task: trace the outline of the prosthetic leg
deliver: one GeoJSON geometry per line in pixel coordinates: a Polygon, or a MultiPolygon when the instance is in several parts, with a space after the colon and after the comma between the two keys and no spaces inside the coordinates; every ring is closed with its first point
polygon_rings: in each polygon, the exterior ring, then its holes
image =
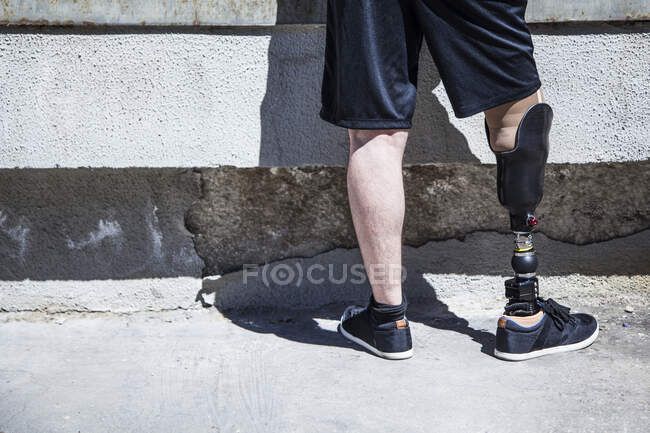
{"type": "MultiPolygon", "coordinates": [[[[536,103],[528,109],[521,120],[516,136],[515,149],[504,152],[495,152],[497,163],[497,186],[499,202],[509,211],[511,229],[515,236],[514,252],[511,262],[515,276],[505,282],[505,290],[508,301],[504,313],[511,316],[532,316],[540,310],[537,302],[538,292],[538,282],[536,271],[538,264],[532,239],[532,233],[539,222],[533,214],[543,195],[544,170],[549,150],[549,135],[553,114],[551,107],[545,103],[536,103]]],[[[489,142],[490,133],[486,122],[486,130],[489,142]]]]}
{"type": "Polygon", "coordinates": [[[539,297],[536,271],[538,263],[531,235],[539,222],[533,214],[543,195],[544,171],[549,149],[548,139],[553,115],[551,107],[544,103],[536,103],[526,111],[517,129],[514,149],[503,152],[495,152],[497,163],[497,185],[499,202],[509,211],[511,229],[515,236],[514,252],[511,263],[516,276],[504,282],[507,301],[504,314],[498,321],[494,355],[499,358],[512,361],[525,360],[549,354],[583,349],[594,342],[598,334],[598,325],[595,318],[587,314],[569,314],[570,309],[552,300],[539,297]]]}

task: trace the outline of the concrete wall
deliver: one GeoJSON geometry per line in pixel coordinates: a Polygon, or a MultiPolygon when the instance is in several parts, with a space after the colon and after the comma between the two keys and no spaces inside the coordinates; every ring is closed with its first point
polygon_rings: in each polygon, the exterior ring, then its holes
{"type": "MultiPolygon", "coordinates": [[[[346,133],[317,118],[324,43],[323,26],[292,26],[224,28],[134,27],[2,27],[0,38],[0,310],[97,311],[133,311],[196,307],[206,293],[217,293],[213,302],[224,308],[269,305],[292,298],[294,306],[314,305],[358,297],[366,289],[316,286],[268,287],[256,279],[246,286],[240,270],[203,281],[205,275],[236,269],[250,251],[258,262],[272,260],[274,265],[302,263],[300,256],[314,256],[310,263],[349,264],[360,262],[347,219],[333,218],[326,226],[328,212],[345,213],[342,168],[288,170],[298,177],[281,177],[285,171],[242,168],[260,166],[345,165],[346,133]],[[321,201],[318,221],[306,218],[308,188],[315,188],[321,201]],[[325,173],[320,180],[309,178],[314,170],[325,173]],[[306,179],[315,182],[300,190],[306,179]]],[[[552,184],[542,208],[551,223],[540,237],[547,250],[564,252],[542,268],[557,289],[573,268],[581,285],[613,284],[641,290],[649,287],[648,208],[643,191],[649,191],[650,125],[649,97],[650,23],[531,24],[545,94],[556,110],[550,162],[571,164],[552,166],[552,184]],[[571,230],[577,220],[594,229],[571,230]],[[621,259],[626,266],[611,265],[621,259]]],[[[456,120],[430,56],[423,51],[416,118],[405,161],[416,165],[404,173],[430,173],[412,188],[410,239],[406,256],[416,294],[434,296],[437,290],[461,292],[482,283],[497,290],[496,275],[506,275],[510,241],[493,192],[492,157],[485,143],[481,116],[456,120]],[[464,238],[483,246],[499,244],[503,253],[480,254],[470,267],[463,262],[471,248],[458,248],[464,238]],[[423,163],[461,163],[440,170],[484,173],[478,177],[456,177],[456,184],[423,163]],[[487,214],[472,220],[475,204],[457,198],[474,193],[487,214]],[[455,203],[453,213],[445,214],[445,203],[455,203]],[[419,255],[432,252],[438,256],[422,259],[419,255]],[[473,232],[488,230],[483,238],[473,232]]]]}
{"type": "MultiPolygon", "coordinates": [[[[290,26],[259,29],[202,30],[148,29],[5,28],[0,35],[0,138],[3,148],[0,167],[53,167],[106,166],[186,167],[231,164],[237,166],[319,164],[345,164],[346,132],[322,122],[318,117],[324,36],[323,27],[290,26]]],[[[630,161],[650,158],[650,123],[648,74],[650,70],[650,23],[614,24],[532,25],[537,59],[546,95],[556,110],[550,162],[630,161]]],[[[456,120],[428,52],[422,60],[416,119],[406,158],[407,163],[442,162],[493,162],[482,131],[482,115],[456,120]]]]}

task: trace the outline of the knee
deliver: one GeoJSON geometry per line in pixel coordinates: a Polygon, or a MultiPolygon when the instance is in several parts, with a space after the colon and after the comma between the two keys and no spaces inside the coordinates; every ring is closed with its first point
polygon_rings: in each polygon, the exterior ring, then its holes
{"type": "Polygon", "coordinates": [[[408,130],[372,130],[350,129],[348,131],[350,142],[350,155],[363,148],[369,151],[388,151],[400,153],[404,151],[408,134],[408,130]]]}

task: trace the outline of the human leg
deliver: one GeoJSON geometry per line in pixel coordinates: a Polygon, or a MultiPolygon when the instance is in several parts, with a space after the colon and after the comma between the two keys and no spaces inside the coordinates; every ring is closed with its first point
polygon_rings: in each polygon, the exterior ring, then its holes
{"type": "Polygon", "coordinates": [[[409,324],[405,316],[406,303],[401,290],[401,233],[404,214],[404,195],[402,183],[402,157],[415,106],[418,56],[423,36],[416,22],[410,1],[390,0],[379,2],[375,0],[328,0],[326,43],[320,117],[335,125],[348,128],[350,139],[350,154],[348,170],[348,192],[353,221],[373,295],[366,307],[350,306],[343,314],[339,329],[346,338],[385,358],[402,359],[413,356],[409,324]]]}
{"type": "Polygon", "coordinates": [[[550,299],[546,300],[538,296],[537,259],[531,236],[538,223],[534,213],[543,195],[544,170],[549,150],[549,135],[553,113],[550,106],[543,102],[540,82],[533,54],[532,38],[525,21],[526,2],[477,2],[470,0],[415,0],[420,24],[457,117],[465,117],[485,111],[488,140],[497,160],[497,185],[499,201],[509,211],[511,228],[515,236],[515,248],[511,263],[516,276],[505,282],[507,301],[503,315],[498,321],[496,355],[508,360],[521,360],[556,352],[580,349],[589,345],[597,337],[597,323],[593,317],[583,314],[569,314],[569,309],[550,299]]]}
{"type": "Polygon", "coordinates": [[[392,305],[402,304],[401,277],[401,263],[402,229],[404,214],[404,191],[402,179],[402,158],[408,134],[406,130],[351,130],[349,131],[350,141],[350,153],[347,174],[347,181],[349,201],[354,226],[374,298],[377,302],[392,305]]]}
{"type": "Polygon", "coordinates": [[[410,331],[405,315],[406,304],[401,285],[401,269],[402,228],[404,216],[404,193],[402,177],[402,158],[408,134],[407,130],[359,130],[349,129],[350,153],[347,173],[348,195],[352,217],[367,275],[373,293],[367,307],[350,306],[346,309],[341,320],[340,329],[345,337],[378,355],[390,359],[404,359],[413,355],[410,331]]]}

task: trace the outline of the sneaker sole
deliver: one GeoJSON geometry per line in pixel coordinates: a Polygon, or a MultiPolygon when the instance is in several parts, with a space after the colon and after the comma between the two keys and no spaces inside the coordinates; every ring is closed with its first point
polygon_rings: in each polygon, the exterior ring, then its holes
{"type": "Polygon", "coordinates": [[[370,345],[364,341],[352,335],[346,331],[342,325],[342,317],[339,325],[339,329],[342,335],[347,339],[363,347],[371,352],[376,355],[383,358],[391,360],[400,360],[407,359],[413,356],[413,348],[407,351],[401,352],[383,352],[370,345]]]}
{"type": "Polygon", "coordinates": [[[522,361],[547,355],[573,351],[585,348],[591,345],[596,339],[598,335],[599,329],[597,325],[596,329],[592,335],[586,339],[580,342],[568,345],[558,346],[538,350],[526,353],[513,353],[501,352],[495,349],[494,354],[496,357],[504,360],[515,361],[522,361]]]}

